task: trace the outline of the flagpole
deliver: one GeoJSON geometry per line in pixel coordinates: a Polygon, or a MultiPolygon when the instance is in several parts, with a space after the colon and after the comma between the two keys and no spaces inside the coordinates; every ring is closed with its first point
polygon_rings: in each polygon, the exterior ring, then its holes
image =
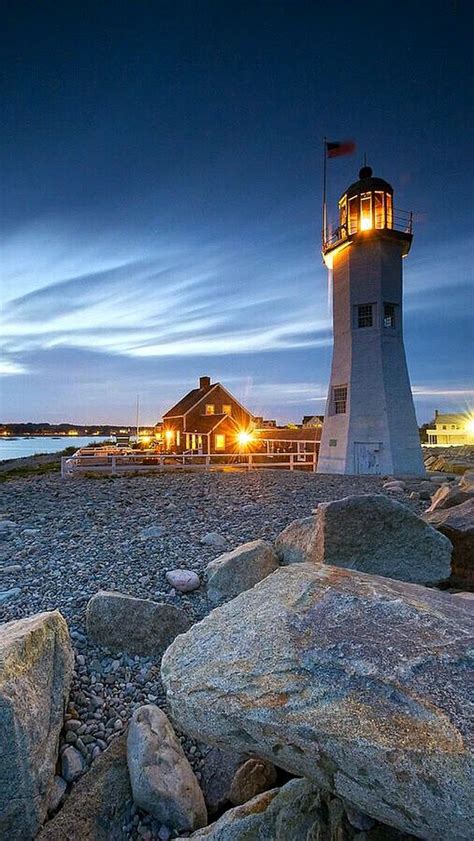
{"type": "Polygon", "coordinates": [[[327,229],[327,139],[325,136],[323,139],[323,190],[322,213],[322,240],[323,246],[326,239],[327,229]]]}

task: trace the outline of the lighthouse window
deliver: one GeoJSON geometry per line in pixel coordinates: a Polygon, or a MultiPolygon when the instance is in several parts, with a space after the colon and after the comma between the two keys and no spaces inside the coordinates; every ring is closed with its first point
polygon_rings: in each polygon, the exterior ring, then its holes
{"type": "Polygon", "coordinates": [[[360,197],[356,196],[349,199],[349,234],[357,233],[358,228],[358,210],[359,198],[360,197]]]}
{"type": "Polygon", "coordinates": [[[386,228],[393,228],[393,212],[392,197],[390,193],[386,193],[386,228]]]}
{"type": "Polygon", "coordinates": [[[333,388],[333,396],[334,414],[346,414],[347,392],[347,385],[343,386],[338,386],[333,388]]]}
{"type": "Polygon", "coordinates": [[[385,223],[384,214],[384,192],[375,192],[374,195],[375,222],[375,227],[379,229],[384,228],[385,223]]]}
{"type": "Polygon", "coordinates": [[[371,229],[373,225],[372,220],[372,193],[361,193],[361,211],[360,230],[367,230],[371,229]]]}
{"type": "Polygon", "coordinates": [[[345,194],[339,203],[339,216],[340,236],[344,239],[347,235],[347,197],[345,194]]]}
{"type": "Polygon", "coordinates": [[[362,305],[358,306],[357,311],[358,318],[357,323],[358,328],[367,328],[373,326],[373,307],[371,303],[367,305],[362,305]]]}
{"type": "Polygon", "coordinates": [[[383,324],[384,328],[395,328],[395,305],[391,304],[384,304],[384,311],[383,324]]]}

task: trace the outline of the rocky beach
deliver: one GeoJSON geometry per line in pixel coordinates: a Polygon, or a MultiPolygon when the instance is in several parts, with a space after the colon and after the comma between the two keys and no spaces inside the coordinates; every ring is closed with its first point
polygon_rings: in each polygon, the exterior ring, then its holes
{"type": "MultiPolygon", "coordinates": [[[[253,542],[246,564],[260,568],[262,540],[268,555],[275,540],[293,521],[312,517],[320,504],[359,495],[380,495],[403,504],[407,515],[417,522],[446,476],[434,475],[431,481],[410,480],[389,483],[382,477],[338,477],[283,471],[227,472],[207,474],[176,473],[137,477],[62,480],[56,474],[9,480],[2,485],[0,516],[0,615],[3,623],[46,612],[59,611],[67,622],[73,651],[72,679],[61,735],[54,793],[43,838],[110,837],[83,834],[80,815],[70,806],[75,790],[80,803],[80,788],[113,750],[124,752],[124,735],[131,720],[145,704],[170,712],[160,676],[161,655],[173,638],[206,617],[217,602],[234,598],[235,592],[222,593],[221,558],[229,558],[244,544],[253,542]],[[110,631],[110,612],[105,622],[94,617],[94,598],[99,591],[113,591],[142,601],[119,605],[118,630],[110,631]],[[140,620],[140,606],[151,602],[168,608],[169,638],[159,638],[165,607],[155,618],[147,607],[146,621],[140,620]],[[63,813],[68,824],[61,829],[55,835],[54,826],[63,813]],[[207,586],[209,577],[218,588],[207,586]]],[[[127,777],[119,834],[112,837],[165,841],[182,835],[182,828],[155,815],[129,791],[127,777]]],[[[178,726],[177,735],[196,778],[209,801],[209,765],[215,762],[215,746],[178,726]]],[[[269,772],[268,779],[280,785],[288,781],[287,764],[269,772]]],[[[256,579],[263,578],[281,563],[294,563],[295,557],[285,560],[283,541],[279,559],[256,579]]],[[[243,585],[237,570],[237,593],[254,585],[254,580],[243,585]]],[[[235,739],[239,755],[247,753],[235,739]]],[[[352,838],[353,826],[342,837],[352,838]]],[[[440,541],[448,540],[430,528],[440,541]]],[[[396,834],[376,837],[409,837],[396,834]]]]}

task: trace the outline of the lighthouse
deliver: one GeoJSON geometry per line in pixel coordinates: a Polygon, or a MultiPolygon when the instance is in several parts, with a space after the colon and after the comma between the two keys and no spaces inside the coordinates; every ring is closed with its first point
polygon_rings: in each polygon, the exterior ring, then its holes
{"type": "Polygon", "coordinates": [[[337,229],[330,235],[323,232],[322,254],[333,280],[333,321],[334,343],[331,373],[317,471],[332,474],[383,474],[424,475],[424,467],[403,342],[402,260],[409,252],[412,240],[412,214],[393,209],[393,187],[383,179],[374,177],[370,167],[364,166],[359,173],[359,179],[344,192],[338,203],[339,219],[337,229]]]}

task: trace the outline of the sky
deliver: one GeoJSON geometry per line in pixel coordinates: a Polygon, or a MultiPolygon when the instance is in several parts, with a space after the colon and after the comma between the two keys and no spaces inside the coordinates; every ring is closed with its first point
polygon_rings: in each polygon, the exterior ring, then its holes
{"type": "Polygon", "coordinates": [[[285,422],[323,413],[333,348],[327,273],[320,256],[322,172],[322,138],[356,140],[356,154],[328,161],[329,214],[335,212],[338,197],[356,178],[365,153],[375,173],[395,186],[395,207],[414,210],[414,242],[404,265],[404,327],[407,358],[419,423],[428,422],[435,412],[474,410],[472,240],[473,213],[472,144],[472,4],[463,0],[379,3],[219,0],[160,2],[14,2],[5,9],[3,25],[0,162],[1,194],[0,422],[134,423],[137,393],[140,397],[142,425],[154,422],[205,374],[222,382],[254,413],[285,422]]]}

